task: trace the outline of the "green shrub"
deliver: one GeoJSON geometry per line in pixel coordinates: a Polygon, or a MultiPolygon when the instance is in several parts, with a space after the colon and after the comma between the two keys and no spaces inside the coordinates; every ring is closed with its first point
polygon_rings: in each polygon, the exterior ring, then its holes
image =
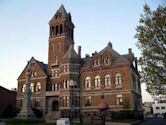
{"type": "Polygon", "coordinates": [[[142,118],[142,112],[131,111],[129,110],[130,111],[127,110],[125,111],[114,112],[110,113],[113,115],[111,115],[112,119],[134,119],[141,120],[142,118]]]}
{"type": "Polygon", "coordinates": [[[11,105],[8,105],[7,107],[2,114],[2,118],[11,118],[16,117],[20,110],[17,108],[11,105]]]}
{"type": "Polygon", "coordinates": [[[36,108],[32,108],[33,112],[37,118],[41,118],[42,116],[42,111],[40,111],[40,110],[36,108]]]}

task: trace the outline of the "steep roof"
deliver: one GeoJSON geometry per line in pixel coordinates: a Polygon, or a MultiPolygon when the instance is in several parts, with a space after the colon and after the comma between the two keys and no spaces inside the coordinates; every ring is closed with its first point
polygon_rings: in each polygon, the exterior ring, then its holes
{"type": "Polygon", "coordinates": [[[105,52],[111,54],[113,58],[114,62],[125,61],[127,61],[127,57],[126,59],[125,56],[121,55],[116,51],[112,48],[112,44],[109,42],[107,46],[102,50],[98,53],[101,55],[103,55],[105,52]]]}
{"type": "Polygon", "coordinates": [[[65,54],[63,58],[64,59],[70,59],[71,58],[78,59],[78,55],[75,51],[73,47],[73,45],[71,45],[68,50],[65,54]]]}
{"type": "MultiPolygon", "coordinates": [[[[104,53],[107,53],[111,55],[113,60],[112,59],[113,63],[114,64],[118,62],[124,61],[128,61],[128,60],[127,56],[129,55],[121,55],[116,51],[112,48],[112,44],[109,42],[107,46],[98,53],[96,53],[102,56],[104,53]]],[[[82,58],[83,63],[83,67],[89,67],[91,64],[92,58],[88,57],[89,58],[82,58]]]]}
{"type": "Polygon", "coordinates": [[[41,69],[45,72],[46,75],[47,73],[47,64],[44,63],[37,60],[36,60],[41,69]]]}
{"type": "Polygon", "coordinates": [[[67,17],[68,13],[67,15],[67,12],[64,7],[63,4],[62,4],[58,10],[57,13],[58,11],[61,15],[61,17],[67,17]]]}
{"type": "Polygon", "coordinates": [[[32,57],[25,67],[21,74],[19,75],[18,79],[22,77],[20,76],[24,76],[24,74],[26,71],[28,67],[29,62],[33,62],[33,61],[37,63],[37,64],[46,76],[47,74],[47,64],[44,63],[37,60],[33,57],[32,57]]]}
{"type": "Polygon", "coordinates": [[[54,19],[58,13],[59,15],[60,13],[61,18],[67,18],[68,16],[68,14],[63,5],[63,3],[54,15],[50,21],[54,20],[54,19]]]}

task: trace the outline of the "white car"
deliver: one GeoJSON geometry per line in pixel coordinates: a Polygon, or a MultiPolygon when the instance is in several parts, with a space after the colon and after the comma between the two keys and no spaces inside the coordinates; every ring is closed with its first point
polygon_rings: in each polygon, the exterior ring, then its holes
{"type": "Polygon", "coordinates": [[[163,118],[165,117],[161,114],[158,114],[157,117],[159,118],[163,118]]]}
{"type": "Polygon", "coordinates": [[[153,118],[153,114],[148,114],[146,118],[150,119],[153,118]]]}

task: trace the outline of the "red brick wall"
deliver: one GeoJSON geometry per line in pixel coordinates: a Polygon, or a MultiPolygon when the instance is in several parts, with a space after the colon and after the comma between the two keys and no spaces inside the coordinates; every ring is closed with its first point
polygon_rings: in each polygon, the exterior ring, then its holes
{"type": "Polygon", "coordinates": [[[11,105],[16,106],[16,95],[17,93],[13,91],[11,91],[0,86],[0,115],[7,107],[7,106],[11,104],[11,105]]]}

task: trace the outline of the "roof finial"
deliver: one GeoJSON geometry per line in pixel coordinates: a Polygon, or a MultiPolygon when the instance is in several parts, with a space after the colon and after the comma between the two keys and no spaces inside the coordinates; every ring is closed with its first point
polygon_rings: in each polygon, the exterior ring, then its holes
{"type": "Polygon", "coordinates": [[[109,45],[112,49],[112,44],[109,40],[108,47],[109,45]]]}

